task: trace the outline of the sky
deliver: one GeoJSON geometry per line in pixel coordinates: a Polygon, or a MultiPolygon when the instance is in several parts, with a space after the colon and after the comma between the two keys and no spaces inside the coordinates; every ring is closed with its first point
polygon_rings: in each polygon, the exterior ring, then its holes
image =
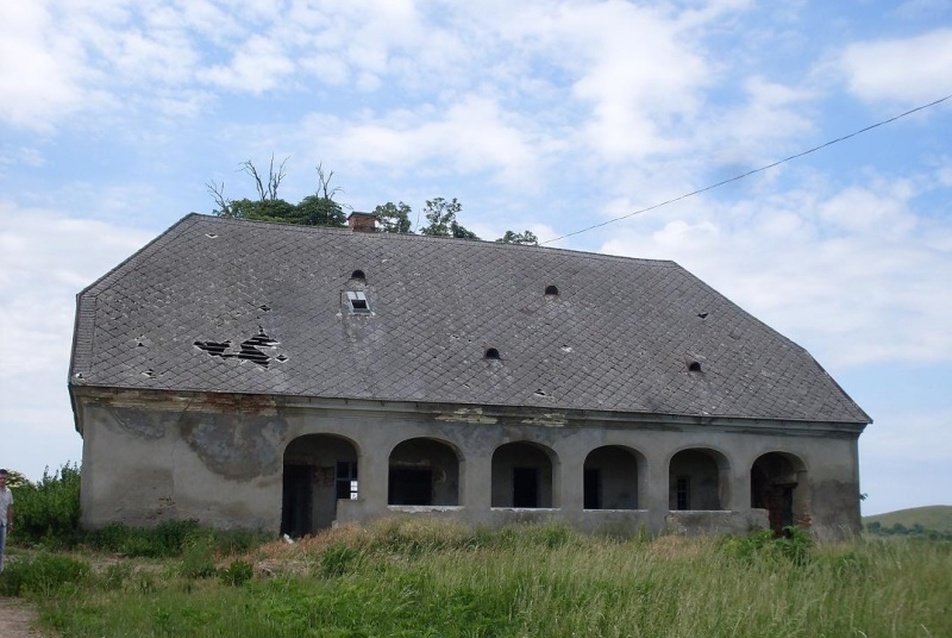
{"type": "Polygon", "coordinates": [[[859,440],[864,515],[952,501],[952,98],[952,45],[952,0],[763,1],[475,0],[464,2],[397,0],[30,0],[4,0],[0,35],[0,464],[36,479],[82,457],[82,442],[73,425],[67,380],[76,294],[187,214],[215,210],[208,183],[223,184],[226,196],[255,198],[255,187],[240,165],[287,161],[279,195],[293,204],[318,190],[321,165],[347,210],[368,211],[385,202],[408,203],[415,223],[428,198],[459,199],[461,223],[489,241],[511,230],[531,230],[548,246],[616,255],[674,260],[761,320],[807,349],[874,421],[859,440]]]}

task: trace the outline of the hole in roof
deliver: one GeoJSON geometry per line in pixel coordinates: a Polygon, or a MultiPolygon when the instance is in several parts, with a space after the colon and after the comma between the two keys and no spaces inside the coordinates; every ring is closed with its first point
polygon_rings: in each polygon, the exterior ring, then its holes
{"type": "Polygon", "coordinates": [[[689,371],[694,372],[700,372],[701,370],[701,363],[697,361],[693,361],[689,363],[688,367],[689,371]]]}
{"type": "Polygon", "coordinates": [[[545,289],[545,295],[550,296],[559,296],[559,290],[557,286],[553,285],[548,285],[545,289]]]}
{"type": "Polygon", "coordinates": [[[229,351],[231,347],[231,341],[218,342],[214,341],[196,341],[192,344],[212,356],[217,356],[224,359],[233,358],[250,361],[263,367],[267,367],[271,359],[269,355],[259,349],[263,347],[272,348],[280,343],[276,340],[271,338],[259,326],[259,333],[241,342],[237,352],[229,351]]]}
{"type": "Polygon", "coordinates": [[[487,348],[484,355],[486,359],[501,359],[499,351],[495,348],[487,348]]]}
{"type": "Polygon", "coordinates": [[[359,269],[358,269],[353,271],[351,275],[351,279],[358,280],[366,280],[365,272],[359,269]]]}

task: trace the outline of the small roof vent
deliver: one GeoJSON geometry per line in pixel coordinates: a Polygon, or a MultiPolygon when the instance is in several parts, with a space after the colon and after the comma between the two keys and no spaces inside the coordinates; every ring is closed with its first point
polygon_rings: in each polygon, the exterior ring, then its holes
{"type": "Polygon", "coordinates": [[[498,349],[490,347],[485,350],[484,358],[489,359],[493,359],[497,360],[501,359],[498,349]]]}
{"type": "Polygon", "coordinates": [[[346,291],[346,300],[351,313],[356,314],[370,314],[371,312],[365,293],[361,291],[346,291]]]}
{"type": "Polygon", "coordinates": [[[553,285],[548,285],[545,289],[545,295],[547,296],[554,297],[559,295],[559,290],[557,286],[553,285]]]}
{"type": "Polygon", "coordinates": [[[351,275],[351,279],[359,281],[364,282],[366,281],[366,277],[364,271],[359,269],[355,269],[351,275]]]}
{"type": "Polygon", "coordinates": [[[688,365],[688,370],[692,372],[701,372],[702,369],[700,361],[691,361],[688,365]]]}

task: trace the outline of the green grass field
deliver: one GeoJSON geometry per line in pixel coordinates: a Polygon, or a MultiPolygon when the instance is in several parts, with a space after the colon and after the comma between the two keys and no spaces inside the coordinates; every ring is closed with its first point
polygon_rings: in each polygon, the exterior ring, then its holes
{"type": "Polygon", "coordinates": [[[616,540],[578,534],[564,527],[548,525],[472,531],[446,523],[384,521],[370,528],[346,527],[292,544],[268,543],[239,556],[215,556],[213,546],[197,542],[175,559],[131,559],[96,553],[49,555],[16,549],[0,586],[21,578],[19,593],[38,604],[44,629],[75,638],[142,636],[275,638],[384,636],[709,637],[952,637],[952,543],[902,539],[867,539],[845,544],[811,546],[806,537],[775,541],[763,535],[743,539],[679,538],[616,540]],[[47,580],[35,576],[45,570],[51,574],[47,580]]]}
{"type": "Polygon", "coordinates": [[[919,507],[864,517],[863,522],[864,526],[874,522],[879,522],[882,527],[890,527],[898,523],[910,529],[917,524],[928,530],[933,530],[945,533],[952,533],[952,506],[946,505],[939,505],[935,506],[919,507]]]}

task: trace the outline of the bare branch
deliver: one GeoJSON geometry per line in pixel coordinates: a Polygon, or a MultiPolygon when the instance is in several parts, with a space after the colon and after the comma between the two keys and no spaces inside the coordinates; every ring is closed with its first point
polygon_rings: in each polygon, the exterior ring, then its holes
{"type": "Polygon", "coordinates": [[[321,162],[316,168],[319,179],[319,188],[317,193],[321,198],[332,200],[336,194],[343,191],[338,187],[330,188],[330,183],[333,177],[334,172],[325,173],[321,162]]]}
{"type": "Polygon", "coordinates": [[[224,217],[232,217],[234,214],[231,207],[231,200],[224,195],[224,182],[217,184],[213,181],[206,183],[206,188],[208,192],[213,198],[217,206],[216,215],[224,217]]]}
{"type": "Polygon", "coordinates": [[[286,157],[281,163],[276,173],[274,169],[274,156],[272,153],[269,170],[269,177],[268,194],[270,199],[274,200],[278,199],[278,188],[285,175],[285,166],[289,158],[286,157]]]}
{"type": "Polygon", "coordinates": [[[250,159],[241,164],[242,170],[247,174],[253,178],[258,194],[260,202],[266,201],[267,197],[267,192],[264,187],[262,180],[256,168],[250,159]]]}

